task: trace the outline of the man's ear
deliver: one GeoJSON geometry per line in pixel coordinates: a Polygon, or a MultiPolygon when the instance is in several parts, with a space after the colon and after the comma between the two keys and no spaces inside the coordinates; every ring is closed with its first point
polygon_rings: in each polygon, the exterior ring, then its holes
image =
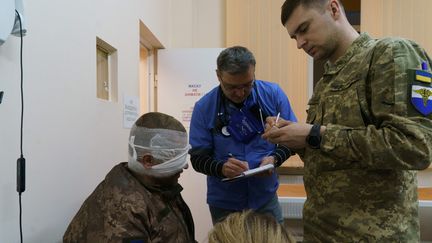
{"type": "Polygon", "coordinates": [[[144,168],[149,169],[154,165],[153,158],[154,157],[149,154],[147,154],[142,157],[142,158],[138,160],[144,167],[144,168]]]}
{"type": "Polygon", "coordinates": [[[331,14],[332,17],[336,19],[340,17],[341,13],[342,10],[340,5],[338,1],[339,0],[331,0],[329,5],[331,14]]]}

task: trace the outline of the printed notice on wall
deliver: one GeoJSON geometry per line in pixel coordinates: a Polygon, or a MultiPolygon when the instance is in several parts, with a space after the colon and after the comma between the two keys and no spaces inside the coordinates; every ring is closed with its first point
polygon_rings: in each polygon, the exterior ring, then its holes
{"type": "Polygon", "coordinates": [[[130,129],[138,118],[139,112],[139,97],[135,96],[124,96],[123,99],[124,108],[123,109],[123,127],[126,128],[130,129]]]}
{"type": "Polygon", "coordinates": [[[183,106],[181,117],[181,122],[187,126],[188,127],[191,120],[193,110],[194,106],[193,104],[198,100],[205,94],[203,89],[202,87],[202,83],[209,83],[204,81],[203,82],[197,83],[191,83],[185,84],[185,86],[184,99],[188,100],[188,98],[190,99],[185,106],[183,106]]]}

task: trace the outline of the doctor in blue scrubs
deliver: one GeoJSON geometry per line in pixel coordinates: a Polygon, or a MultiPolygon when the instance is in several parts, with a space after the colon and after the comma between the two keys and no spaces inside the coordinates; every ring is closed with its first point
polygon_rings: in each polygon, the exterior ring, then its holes
{"type": "Polygon", "coordinates": [[[261,80],[255,79],[255,68],[256,62],[254,56],[246,47],[235,46],[223,50],[217,58],[217,68],[216,72],[220,85],[214,88],[195,104],[190,125],[191,162],[194,169],[199,172],[207,175],[207,200],[212,218],[213,224],[221,220],[231,213],[253,208],[255,212],[273,215],[280,222],[284,222],[276,192],[279,184],[276,173],[270,171],[258,175],[236,180],[222,181],[222,179],[235,177],[247,170],[270,164],[278,167],[291,155],[291,151],[286,147],[269,143],[261,138],[264,127],[266,116],[279,116],[286,120],[297,121],[288,99],[284,92],[277,84],[261,80]]]}

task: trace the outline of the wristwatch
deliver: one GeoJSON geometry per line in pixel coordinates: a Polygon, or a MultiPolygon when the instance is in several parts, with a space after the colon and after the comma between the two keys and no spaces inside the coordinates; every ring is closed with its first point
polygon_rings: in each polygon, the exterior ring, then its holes
{"type": "Polygon", "coordinates": [[[311,148],[315,149],[319,149],[320,147],[321,140],[320,129],[321,126],[317,124],[313,124],[308,136],[306,138],[306,142],[311,148]]]}

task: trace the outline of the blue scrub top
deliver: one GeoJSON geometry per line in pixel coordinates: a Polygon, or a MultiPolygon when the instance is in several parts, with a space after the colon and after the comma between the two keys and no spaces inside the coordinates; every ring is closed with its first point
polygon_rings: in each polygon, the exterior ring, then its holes
{"type": "MultiPolygon", "coordinates": [[[[259,166],[263,157],[267,156],[275,149],[275,145],[268,142],[262,139],[260,134],[255,135],[250,142],[244,143],[237,141],[231,136],[224,136],[216,126],[218,118],[218,113],[226,113],[225,107],[230,115],[239,109],[227,100],[225,100],[226,106],[222,104],[220,92],[222,92],[218,86],[213,89],[199,100],[195,105],[192,116],[190,127],[190,143],[193,149],[201,149],[213,151],[213,158],[223,164],[228,158],[230,153],[234,157],[240,160],[247,161],[251,170],[259,166]]],[[[278,182],[276,172],[270,176],[264,177],[251,177],[240,180],[228,182],[222,182],[220,178],[212,176],[207,176],[207,203],[212,206],[232,210],[256,209],[261,207],[273,197],[278,187],[278,182]]],[[[276,84],[260,80],[256,80],[254,84],[254,88],[244,104],[245,108],[249,108],[254,105],[260,105],[261,109],[269,116],[276,116],[280,111],[280,115],[284,120],[297,121],[297,120],[292,110],[288,99],[282,89],[276,84]]]]}

